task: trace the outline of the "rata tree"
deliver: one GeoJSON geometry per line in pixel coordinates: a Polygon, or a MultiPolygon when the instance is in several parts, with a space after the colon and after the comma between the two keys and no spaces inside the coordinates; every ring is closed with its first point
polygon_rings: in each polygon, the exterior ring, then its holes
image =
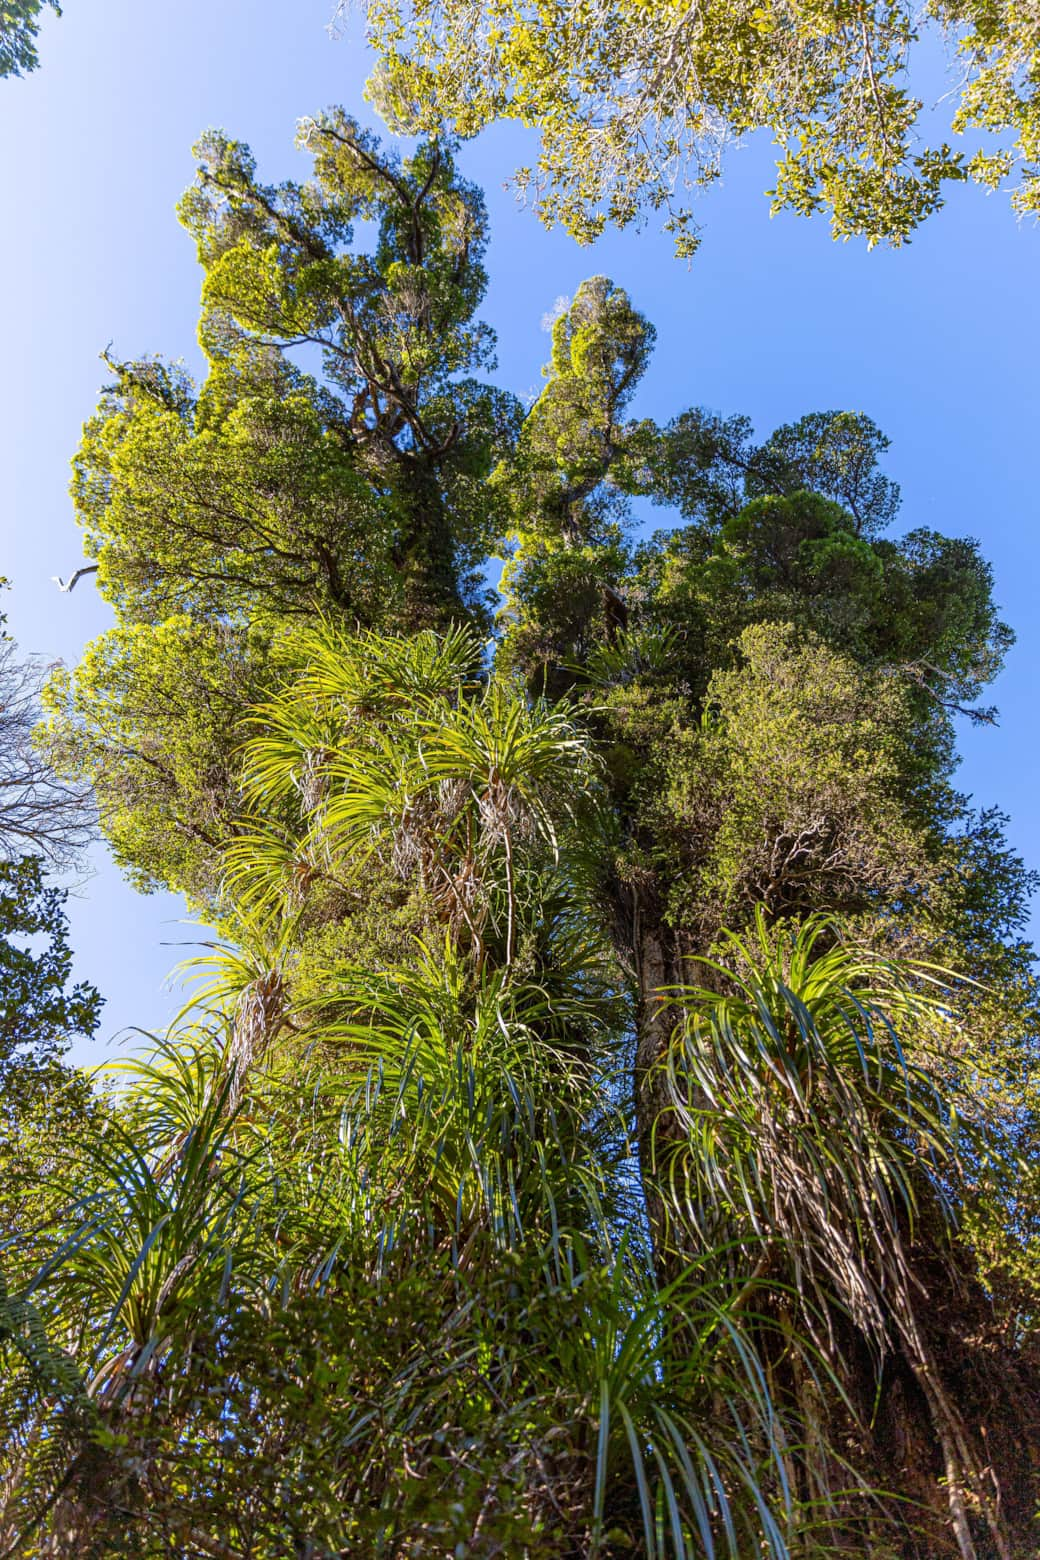
{"type": "MultiPolygon", "coordinates": [[[[556,326],[546,388],[529,413],[512,456],[492,478],[513,502],[512,553],[505,577],[499,657],[540,689],[587,697],[602,740],[625,845],[616,860],[615,892],[622,940],[641,969],[649,1034],[658,989],[682,983],[685,960],[709,954],[719,929],[740,930],[764,904],[773,916],[797,918],[821,909],[889,925],[897,906],[900,935],[947,940],[958,917],[953,900],[988,902],[991,947],[1020,923],[1033,879],[952,786],[955,718],[993,719],[977,698],[1000,669],[1012,637],[993,606],[991,572],[975,542],[917,528],[895,539],[885,534],[898,508],[898,490],[879,467],[888,442],[867,416],[848,413],[813,414],[756,444],[747,419],[686,410],[663,428],[628,413],[653,333],[622,292],[600,277],[584,284],[556,326]],[[679,524],[646,540],[633,537],[628,512],[636,496],[678,510],[679,524]]],[[[968,973],[992,975],[983,939],[971,949],[968,973]]]]}
{"type": "Polygon", "coordinates": [[[431,141],[402,163],[339,111],[302,124],[299,140],[315,161],[312,181],[275,187],[260,182],[247,147],[215,132],[198,143],[199,177],[181,206],[204,272],[200,336],[209,367],[202,386],[160,361],[108,362],[112,376],[74,462],[73,496],[100,589],[116,611],[117,627],[94,644],[75,678],[56,678],[51,691],[53,753],[60,764],[90,777],[116,854],[143,882],[168,882],[201,902],[212,898],[234,779],[235,718],[273,684],[272,641],[289,624],[322,613],[349,625],[404,629],[488,620],[479,569],[500,528],[483,481],[512,438],[516,402],[474,378],[492,361],[493,335],[474,318],[485,287],[486,220],[481,196],[458,176],[448,147],[431,141]]]}
{"type": "MultiPolygon", "coordinates": [[[[120,364],[76,460],[74,491],[99,582],[119,621],[52,690],[48,742],[68,772],[94,782],[107,835],[137,881],[187,890],[223,934],[207,1004],[220,1019],[199,1066],[168,1062],[230,1154],[227,1209],[243,1188],[243,1288],[230,1292],[221,1278],[239,1216],[229,1211],[192,1288],[200,1241],[167,1205],[192,1143],[190,1100],[149,1146],[146,1086],[119,1117],[160,1242],[107,1149],[73,1174],[98,1191],[101,1225],[67,1225],[52,1293],[60,1327],[106,1269],[89,1312],[115,1402],[180,1406],[161,1434],[209,1468],[257,1390],[265,1319],[248,1296],[321,1290],[347,1247],[363,1288],[323,1316],[306,1356],[317,1360],[393,1276],[493,1387],[456,1395],[427,1355],[409,1353],[407,1383],[373,1358],[387,1438],[359,1473],[351,1408],[314,1530],[328,1547],[542,1535],[558,1520],[559,1553],[708,1553],[724,1529],[731,1547],[893,1544],[900,1555],[1005,1553],[1028,1529],[1036,1391],[1027,1345],[1007,1341],[1034,1305],[1036,1198],[1013,1158],[1037,1141],[1031,953],[1021,934],[1031,881],[993,813],[974,815],[952,784],[956,718],[992,719],[978,701],[1010,644],[977,544],[921,529],[891,534],[899,494],[880,466],[887,442],[863,414],[814,413],[758,442],[746,420],[686,408],[664,427],[633,413],[653,331],[620,289],[596,277],[557,319],[544,391],[529,410],[476,380],[491,343],[472,318],[483,287],[481,206],[435,141],[399,165],[337,114],[304,125],[316,177],[305,185],[263,186],[243,146],[211,135],[182,213],[199,240],[208,380],[197,389],[161,363],[120,364]],[[224,1300],[245,1328],[240,1377],[202,1426],[194,1341],[208,1328],[215,1373],[231,1326],[224,1300]],[[601,1279],[610,1321],[556,1335],[560,1277],[590,1296],[601,1279]],[[493,658],[477,569],[507,552],[493,658]],[[421,1510],[449,1464],[460,1517],[424,1531],[421,1510]],[[327,1154],[345,1177],[344,1248],[324,1221],[327,1154]],[[467,1483],[460,1446],[493,1420],[510,1446],[532,1425],[531,1455],[482,1441],[467,1483]],[[637,538],[629,509],[638,498],[672,511],[673,529],[637,538]],[[814,1006],[814,964],[845,947],[823,1005],[814,1006]],[[929,1006],[926,961],[967,976],[929,1006]],[[857,1495],[882,1490],[882,1526],[864,1529],[857,1495]],[[736,1402],[735,1438],[707,1434],[721,1402],[736,1402]],[[185,1354],[165,1377],[162,1345],[177,1323],[185,1354]],[[616,1246],[619,1222],[643,1222],[650,1244],[616,1246]],[[728,1460],[710,1495],[697,1472],[717,1453],[728,1460]],[[629,1365],[642,1398],[611,1407],[629,1365]],[[616,1162],[630,1114],[639,1164],[616,1162]],[[356,1507],[370,1474],[379,1489],[376,1515],[356,1507]],[[760,1102],[772,1127],[758,1145],[750,1123],[760,1102]],[[395,1493],[419,1466],[415,1508],[395,1493]],[[987,1118],[988,1134],[958,1132],[966,1116],[987,1118]]],[[[274,1487],[285,1447],[322,1441],[312,1382],[293,1381],[300,1434],[286,1432],[271,1383],[261,1391],[274,1487]]],[[[140,1500],[170,1514],[172,1541],[204,1547],[231,1517],[216,1505],[193,1534],[175,1528],[179,1485],[160,1488],[161,1457],[140,1500]]],[[[143,1465],[133,1450],[102,1513],[68,1509],[105,1550],[143,1465]]],[[[343,1404],[365,1397],[346,1375],[343,1404]]]]}
{"type": "MultiPolygon", "coordinates": [[[[675,1166],[679,1151],[696,1153],[716,1107],[736,1143],[742,1130],[695,1047],[674,1079],[676,1035],[689,1034],[692,985],[729,1000],[734,934],[759,922],[766,940],[819,911],[840,915],[846,933],[878,951],[942,960],[988,987],[962,986],[947,999],[957,1038],[927,1052],[936,1087],[960,1073],[1002,1104],[993,1128],[1013,1157],[1035,1139],[1035,996],[1030,955],[1018,938],[1033,882],[990,815],[976,815],[953,787],[954,718],[993,719],[976,700],[999,668],[1011,638],[993,607],[990,572],[975,543],[921,530],[886,537],[899,497],[878,466],[886,441],[865,416],[817,413],[755,445],[747,422],[688,411],[661,430],[627,412],[651,332],[619,291],[602,279],[585,284],[556,326],[548,382],[497,482],[516,497],[514,553],[506,576],[501,655],[536,690],[585,700],[602,744],[619,836],[603,885],[619,957],[634,975],[636,1115],[645,1193],[662,1271],[674,1274],[702,1247],[703,1229],[688,1226],[675,1166]],[[636,495],[676,506],[684,523],[634,546],[626,532],[626,503],[636,495]]],[[[930,1333],[919,1314],[852,1330],[897,1397],[907,1380],[917,1403],[898,1432],[916,1442],[939,1525],[951,1521],[960,1554],[975,1554],[974,1509],[998,1554],[1008,1552],[987,1471],[989,1450],[1003,1446],[1002,1490],[1029,1488],[1015,1448],[1029,1440],[1036,1383],[1005,1354],[1002,1327],[1022,1302],[1022,1289],[980,1274],[952,1245],[945,1171],[919,1167],[903,1205],[889,1208],[910,1289],[930,1296],[930,1333]],[[983,1435],[947,1415],[951,1402],[979,1418],[983,1435]],[[981,1340],[973,1383],[969,1336],[981,1340]]],[[[1030,1194],[996,1193],[987,1150],[971,1149],[974,1198],[963,1180],[956,1218],[1019,1232],[1020,1274],[1031,1262],[1030,1194]]],[[[811,1021],[793,984],[794,1019],[760,1018],[773,1042],[726,1031],[724,1069],[747,1066],[751,1094],[756,1052],[811,1021]]],[[[863,1427],[878,1383],[869,1367],[856,1380],[851,1341],[836,1346],[835,1369],[863,1427]]],[[[777,1316],[804,1281],[802,1260],[775,1247],[746,1265],[775,1275],[777,1316]]],[[[887,1486],[895,1469],[880,1420],[852,1458],[866,1482],[887,1486]]],[[[745,1187],[770,1185],[765,1161],[731,1170],[745,1187]]],[[[834,1404],[818,1418],[826,1441],[843,1442],[834,1404]]],[[[775,1196],[779,1208],[801,1173],[785,1166],[775,1196]]],[[[845,1320],[827,1335],[838,1339],[852,1303],[831,1289],[830,1302],[845,1320]]],[[[773,1216],[754,1206],[744,1211],[761,1233],[773,1216]]],[[[840,1223],[834,1192],[816,1188],[840,1223]]],[[[891,1295],[891,1278],[871,1280],[891,1295]]]]}

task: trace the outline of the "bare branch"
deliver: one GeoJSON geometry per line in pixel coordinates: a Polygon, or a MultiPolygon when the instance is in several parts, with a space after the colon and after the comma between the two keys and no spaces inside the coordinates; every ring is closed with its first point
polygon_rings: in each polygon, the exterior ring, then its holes
{"type": "Polygon", "coordinates": [[[46,668],[36,661],[19,661],[13,640],[0,640],[0,858],[9,859],[28,853],[39,853],[53,865],[69,865],[96,836],[96,816],[91,791],[86,785],[63,782],[50,767],[33,738],[40,715],[38,697],[46,668]]]}
{"type": "Polygon", "coordinates": [[[51,576],[52,581],[57,584],[62,593],[68,593],[72,591],[79,580],[86,575],[98,572],[99,565],[95,563],[81,567],[73,573],[67,581],[57,576],[51,576]]]}

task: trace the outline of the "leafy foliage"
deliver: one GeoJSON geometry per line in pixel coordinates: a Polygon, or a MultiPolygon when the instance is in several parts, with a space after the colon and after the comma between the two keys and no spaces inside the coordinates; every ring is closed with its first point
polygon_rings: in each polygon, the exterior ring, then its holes
{"type": "Polygon", "coordinates": [[[90,1035],[98,1024],[101,1002],[95,990],[84,982],[67,991],[72,962],[64,910],[66,891],[45,885],[39,858],[28,857],[14,863],[0,863],[0,1070],[5,1110],[15,1106],[17,1068],[31,1055],[34,1065],[44,1067],[54,1061],[70,1035],[90,1035]],[[33,946],[33,939],[43,939],[43,946],[33,946]]]}
{"type": "Polygon", "coordinates": [[[143,890],[162,884],[182,890],[196,903],[213,899],[221,871],[219,853],[229,833],[228,815],[237,804],[237,752],[244,734],[238,730],[245,701],[263,696],[271,660],[270,629],[200,621],[179,613],[155,623],[139,623],[111,630],[87,648],[76,674],[57,667],[44,692],[44,707],[50,719],[42,742],[55,766],[91,781],[103,825],[117,859],[143,890]]]}
{"type": "Polygon", "coordinates": [[[486,219],[480,194],[457,177],[448,148],[431,142],[402,165],[340,111],[301,123],[299,142],[314,158],[315,178],[305,185],[263,186],[247,148],[214,131],[198,143],[199,174],[180,207],[204,268],[202,337],[210,375],[198,391],[180,370],[154,361],[110,365],[115,376],[75,462],[74,494],[103,586],[126,622],[156,621],[180,610],[195,618],[309,611],[324,603],[365,624],[398,609],[411,624],[481,611],[467,572],[491,539],[479,480],[514,414],[510,400],[465,377],[490,363],[491,332],[471,319],[485,288],[486,219]],[[354,229],[369,222],[377,229],[372,253],[358,252],[354,229]],[[305,347],[322,381],[298,367],[293,353],[305,347]]]}
{"type": "Polygon", "coordinates": [[[988,188],[1009,187],[1016,211],[1037,214],[1040,196],[1035,167],[1039,132],[1035,23],[1029,3],[991,7],[976,0],[935,0],[919,15],[889,0],[847,9],[781,0],[690,7],[680,0],[539,0],[367,0],[368,35],[379,55],[370,90],[388,124],[413,133],[450,124],[467,137],[502,117],[536,127],[541,136],[537,167],[517,170],[519,188],[535,193],[542,218],[588,244],[610,223],[623,226],[663,209],[679,255],[690,256],[700,242],[685,191],[709,186],[720,176],[726,146],[766,129],[780,149],[771,209],[829,213],[833,235],[902,244],[943,203],[945,185],[970,178],[988,188]],[[922,110],[907,69],[943,33],[958,76],[951,130],[980,132],[976,151],[966,155],[945,142],[924,145],[917,131],[922,110]]]}
{"type": "Polygon", "coordinates": [[[57,0],[6,0],[0,14],[0,76],[20,76],[37,68],[39,61],[36,41],[41,15],[46,5],[61,15],[57,0]]]}
{"type": "Polygon", "coordinates": [[[483,480],[518,419],[515,401],[471,377],[492,360],[493,337],[473,316],[485,288],[486,218],[480,194],[457,176],[448,147],[431,143],[401,164],[338,110],[302,124],[299,142],[314,156],[315,179],[276,188],[259,183],[248,148],[214,131],[198,144],[199,177],[181,206],[205,272],[201,335],[210,373],[200,389],[178,368],[153,360],[110,364],[113,376],[74,463],[73,494],[101,588],[116,610],[119,626],[92,646],[76,677],[52,680],[52,755],[59,766],[91,779],[119,855],[144,885],[165,882],[211,902],[230,815],[236,811],[235,722],[278,678],[271,668],[272,643],[289,624],[325,610],[349,625],[420,627],[487,620],[486,594],[475,572],[500,529],[483,480]],[[363,252],[355,235],[370,223],[376,229],[371,253],[363,252]],[[190,773],[205,775],[204,794],[188,801],[190,773]]]}
{"type": "Polygon", "coordinates": [[[738,1555],[745,1539],[782,1555],[785,1508],[758,1488],[782,1440],[751,1354],[727,1319],[726,1295],[699,1269],[660,1293],[638,1235],[618,1233],[630,1210],[624,1118],[602,1085],[623,1019],[580,874],[563,876],[584,793],[592,800],[596,773],[587,742],[560,712],[531,708],[518,688],[473,685],[477,659],[473,636],[347,639],[326,628],[310,635],[300,675],[257,714],[262,728],[245,757],[246,794],[277,812],[323,868],[306,879],[280,873],[285,850],[255,840],[232,858],[232,875],[263,922],[294,928],[266,968],[242,946],[221,957],[204,1003],[226,1013],[213,1034],[170,1038],[66,1166],[71,1203],[20,1296],[42,1306],[56,1334],[75,1320],[90,1395],[104,1410],[89,1481],[70,1467],[50,1528],[83,1554],[160,1553],[169,1542],[274,1555],[290,1540],[327,1555],[347,1547],[399,1555],[457,1543],[533,1553],[686,1553],[695,1527],[712,1553],[738,1555]],[[419,940],[407,964],[373,972],[338,961],[296,991],[309,898],[357,852],[401,877],[424,879],[443,941],[419,940]],[[545,892],[555,872],[562,908],[550,927],[531,875],[545,892]],[[293,1365],[272,1375],[270,1345],[278,1339],[293,1365]],[[315,770],[313,740],[320,727],[323,764],[315,770]],[[469,874],[465,916],[454,913],[469,874]]]}

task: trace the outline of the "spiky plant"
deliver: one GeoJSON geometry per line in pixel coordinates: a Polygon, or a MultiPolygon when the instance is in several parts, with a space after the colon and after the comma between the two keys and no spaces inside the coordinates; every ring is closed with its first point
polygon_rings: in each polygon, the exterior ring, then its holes
{"type": "Polygon", "coordinates": [[[951,1020],[938,976],[850,950],[828,922],[728,939],[706,985],[658,994],[684,1017],[658,1067],[665,1109],[638,1173],[632,1148],[631,1003],[598,898],[600,766],[572,708],[541,703],[483,667],[472,635],[342,636],[326,626],[299,638],[284,693],[261,709],[244,757],[249,816],[228,855],[222,936],[199,966],[210,984],[150,1058],[123,1067],[95,1130],[60,1159],[68,1194],[17,1294],[81,1372],[95,1418],[33,1507],[40,1556],[74,1542],[85,1560],[196,1554],[244,1560],[473,1554],[566,1560],[696,1560],[840,1556],[858,1541],[880,1555],[892,1514],[863,1457],[879,1378],[897,1366],[924,1400],[942,1448],[954,1541],[968,1558],[981,1521],[1004,1542],[977,1441],[936,1356],[926,1312],[937,1275],[956,1279],[952,1224],[965,1134],[950,1065],[929,1070],[929,1050],[951,1020]],[[664,1217],[659,1229],[645,1215],[648,1172],[664,1217]],[[388,905],[396,925],[372,928],[388,905]]]}
{"type": "MultiPolygon", "coordinates": [[[[960,1288],[962,1259],[953,1240],[963,1152],[988,1153],[964,1078],[958,1095],[950,1070],[951,999],[941,971],[905,965],[845,943],[835,922],[820,916],[794,927],[770,927],[761,909],[748,938],[725,934],[719,963],[705,962],[712,985],[673,992],[684,1015],[662,1067],[667,1099],[657,1131],[657,1171],[666,1182],[675,1245],[683,1252],[726,1247],[734,1281],[747,1274],[746,1295],[771,1308],[796,1337],[808,1338],[832,1380],[799,1367],[796,1348],[772,1360],[794,1397],[807,1445],[808,1493],[828,1504],[830,1477],[847,1486],[848,1474],[828,1449],[844,1410],[868,1441],[877,1388],[885,1369],[902,1368],[920,1394],[940,1447],[952,1532],[963,1560],[977,1555],[969,1512],[981,1513],[997,1555],[1008,1555],[984,1443],[967,1423],[934,1345],[928,1314],[937,1301],[960,1288]]],[[[832,1500],[830,1517],[837,1533],[843,1521],[832,1500]]]]}

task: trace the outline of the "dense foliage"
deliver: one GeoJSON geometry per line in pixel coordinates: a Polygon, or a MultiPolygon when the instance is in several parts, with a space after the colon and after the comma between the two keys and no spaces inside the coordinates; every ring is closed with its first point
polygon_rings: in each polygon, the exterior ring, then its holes
{"type": "Polygon", "coordinates": [[[62,772],[93,784],[107,836],[136,882],[185,890],[214,931],[196,999],[149,1055],[114,1068],[76,1136],[51,1156],[39,1223],[7,1253],[0,1528],[8,1552],[32,1555],[260,1557],[366,1555],[1016,1557],[1035,1553],[1040,1418],[1036,1346],[1036,996],[1023,929],[1032,882],[993,812],[975,813],[953,785],[955,718],[992,719],[979,699],[1010,645],[977,544],[923,529],[891,534],[899,493],[880,468],[887,441],[861,413],[815,413],[757,443],[747,421],[685,408],[665,427],[630,412],[654,331],[607,279],[587,281],[556,322],[544,391],[530,409],[475,377],[492,369],[491,335],[475,319],[483,289],[483,206],[438,143],[399,163],[337,112],[304,124],[315,179],[265,187],[243,145],[211,133],[182,213],[199,242],[208,378],[198,387],[157,360],[118,364],[74,464],[74,498],[116,625],[50,685],[45,742],[62,772]],[[637,498],[671,510],[672,528],[647,538],[630,521],[637,498]],[[484,570],[506,558],[498,616],[484,570]]]}
{"type": "Polygon", "coordinates": [[[466,136],[503,117],[537,129],[540,139],[537,167],[518,170],[519,187],[534,192],[542,218],[588,243],[609,223],[623,225],[663,207],[679,253],[691,255],[699,239],[684,195],[719,178],[725,147],[753,132],[767,130],[780,149],[771,209],[829,213],[834,236],[901,243],[943,203],[947,184],[970,179],[988,188],[1008,187],[1015,210],[1035,215],[1040,208],[1037,157],[1040,146],[1040,67],[1035,10],[1029,0],[932,0],[918,11],[890,0],[848,6],[791,0],[715,0],[701,6],[670,0],[365,0],[369,37],[380,57],[370,88],[387,121],[400,130],[436,130],[448,123],[466,136]],[[912,67],[945,44],[949,57],[954,135],[975,134],[970,153],[921,139],[922,103],[912,67]]]}
{"type": "Polygon", "coordinates": [[[0,1076],[4,1115],[9,1119],[19,1105],[21,1073],[46,1073],[72,1035],[91,1035],[97,1026],[101,1001],[92,987],[81,982],[68,991],[72,960],[63,905],[67,892],[44,883],[39,858],[27,857],[15,863],[0,863],[0,1076]],[[43,939],[43,946],[33,946],[32,939],[43,939]]]}

